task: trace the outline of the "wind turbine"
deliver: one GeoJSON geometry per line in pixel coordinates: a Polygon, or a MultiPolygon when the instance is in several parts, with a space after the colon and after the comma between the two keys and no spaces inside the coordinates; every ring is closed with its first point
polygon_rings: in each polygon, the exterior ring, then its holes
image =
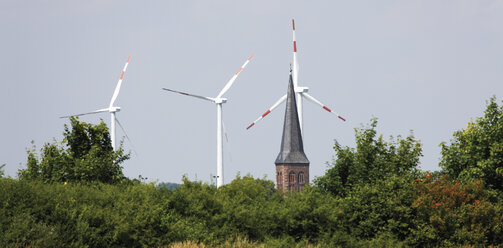
{"type": "Polygon", "coordinates": [[[217,108],[217,188],[223,185],[224,181],[223,166],[223,155],[222,132],[222,104],[227,102],[227,98],[221,98],[229,89],[235,81],[237,77],[250,61],[254,57],[253,53],[247,60],[240,68],[231,78],[220,92],[215,98],[191,94],[170,89],[162,88],[164,90],[168,91],[209,101],[215,103],[217,108]]]}
{"type": "MultiPolygon", "coordinates": [[[[347,121],[343,117],[322,103],[318,100],[307,93],[309,89],[308,87],[304,87],[298,86],[298,72],[299,68],[297,60],[297,51],[295,31],[295,26],[294,19],[292,19],[293,37],[293,58],[292,73],[294,89],[296,95],[297,103],[297,110],[299,118],[299,122],[301,131],[303,134],[303,114],[302,109],[303,97],[320,106],[325,110],[335,115],[342,120],[347,121]]],[[[266,116],[270,113],[282,103],[287,99],[287,95],[285,94],[265,112],[246,128],[249,129],[266,116]]]]}
{"type": "Polygon", "coordinates": [[[120,112],[120,107],[118,107],[114,106],[114,103],[118,96],[120,89],[128,64],[130,60],[131,56],[129,56],[122,71],[121,75],[115,89],[108,108],[99,109],[92,112],[78,114],[60,117],[61,118],[67,118],[73,116],[81,116],[90,114],[94,114],[104,112],[109,112],[111,115],[111,126],[110,124],[111,133],[110,131],[111,137],[111,141],[113,149],[116,150],[115,128],[115,124],[117,121],[117,123],[123,131],[126,137],[129,141],[129,138],[126,133],[124,129],[116,117],[116,112],[120,112]]]}

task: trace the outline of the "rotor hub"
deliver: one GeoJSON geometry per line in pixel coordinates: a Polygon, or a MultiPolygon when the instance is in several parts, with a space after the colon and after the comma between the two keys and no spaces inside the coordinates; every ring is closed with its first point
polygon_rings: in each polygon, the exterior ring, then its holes
{"type": "Polygon", "coordinates": [[[309,89],[308,87],[296,87],[295,90],[296,93],[307,93],[309,89]]]}
{"type": "Polygon", "coordinates": [[[227,102],[227,98],[216,98],[215,101],[215,103],[219,104],[220,103],[226,103],[227,102]]]}
{"type": "Polygon", "coordinates": [[[111,107],[109,110],[109,112],[119,112],[120,111],[120,107],[111,107]]]}

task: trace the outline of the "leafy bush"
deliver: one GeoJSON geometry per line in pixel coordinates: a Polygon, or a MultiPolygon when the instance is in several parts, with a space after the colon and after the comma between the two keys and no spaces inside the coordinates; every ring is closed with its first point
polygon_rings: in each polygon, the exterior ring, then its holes
{"type": "Polygon", "coordinates": [[[60,184],[45,184],[39,181],[0,179],[0,186],[0,231],[0,246],[7,246],[15,244],[20,246],[71,247],[152,246],[166,242],[165,231],[160,222],[162,217],[166,214],[168,199],[171,192],[159,189],[150,184],[108,185],[99,183],[92,185],[85,185],[76,183],[60,184]]]}

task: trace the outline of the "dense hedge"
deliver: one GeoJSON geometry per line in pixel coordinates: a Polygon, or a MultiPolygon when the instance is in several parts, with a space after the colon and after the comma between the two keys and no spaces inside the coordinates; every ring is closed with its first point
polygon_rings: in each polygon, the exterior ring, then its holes
{"type": "Polygon", "coordinates": [[[101,184],[87,185],[70,183],[66,184],[47,184],[36,181],[21,181],[10,179],[1,179],[0,184],[0,214],[1,218],[0,231],[0,246],[14,245],[25,246],[56,247],[69,247],[139,246],[143,245],[150,246],[162,243],[167,241],[161,239],[165,232],[161,224],[161,218],[165,216],[168,202],[168,191],[161,190],[151,185],[140,184],[130,185],[113,185],[101,184]]]}
{"type": "Polygon", "coordinates": [[[393,246],[447,246],[471,244],[486,246],[491,244],[496,245],[503,242],[503,203],[490,201],[490,197],[480,181],[467,184],[452,183],[446,180],[433,180],[428,176],[412,181],[397,177],[389,178],[376,185],[359,188],[346,197],[335,197],[310,187],[302,193],[283,194],[273,189],[273,182],[248,176],[236,178],[233,182],[218,189],[209,185],[186,180],[179,189],[171,190],[146,183],[131,183],[116,185],[101,184],[58,183],[48,184],[40,182],[9,179],[0,179],[0,246],[69,247],[155,247],[189,240],[210,245],[216,245],[242,238],[273,247],[289,247],[293,244],[312,244],[322,246],[365,246],[370,245],[393,246]]]}

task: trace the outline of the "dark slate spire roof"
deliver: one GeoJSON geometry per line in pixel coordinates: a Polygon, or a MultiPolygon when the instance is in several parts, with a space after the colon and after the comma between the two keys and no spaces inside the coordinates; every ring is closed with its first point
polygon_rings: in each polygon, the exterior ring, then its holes
{"type": "Polygon", "coordinates": [[[309,164],[309,161],[306,156],[303,149],[303,144],[301,131],[299,121],[296,103],[292,77],[291,73],[290,73],[286,104],[285,116],[282,139],[280,152],[275,162],[276,165],[281,164],[309,164]]]}

